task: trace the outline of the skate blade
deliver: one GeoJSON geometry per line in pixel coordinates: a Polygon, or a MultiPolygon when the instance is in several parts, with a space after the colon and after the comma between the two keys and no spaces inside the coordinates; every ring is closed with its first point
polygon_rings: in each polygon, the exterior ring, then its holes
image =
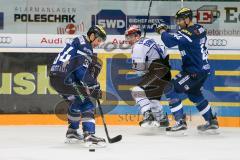
{"type": "Polygon", "coordinates": [[[151,121],[153,122],[148,122],[141,124],[141,127],[146,128],[159,128],[160,126],[159,122],[155,121],[151,121]]]}
{"type": "Polygon", "coordinates": [[[204,131],[198,130],[198,133],[201,135],[219,135],[220,133],[218,129],[211,129],[204,131]]]}
{"type": "Polygon", "coordinates": [[[187,134],[186,130],[182,130],[180,131],[166,131],[166,135],[169,136],[178,137],[182,137],[187,136],[187,134]]]}
{"type": "Polygon", "coordinates": [[[68,144],[72,144],[83,143],[85,141],[73,138],[66,138],[65,143],[68,144]]]}
{"type": "Polygon", "coordinates": [[[84,145],[86,148],[103,148],[107,146],[107,143],[105,142],[98,142],[97,144],[90,142],[85,142],[84,145]]]}

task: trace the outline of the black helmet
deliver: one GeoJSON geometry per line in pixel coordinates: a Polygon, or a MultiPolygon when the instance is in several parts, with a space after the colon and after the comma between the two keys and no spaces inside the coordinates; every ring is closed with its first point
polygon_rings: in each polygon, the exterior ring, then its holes
{"type": "Polygon", "coordinates": [[[106,33],[103,27],[98,25],[93,25],[95,26],[90,27],[87,33],[88,37],[89,37],[93,32],[96,38],[99,37],[103,39],[104,42],[106,39],[106,33]]]}
{"type": "Polygon", "coordinates": [[[184,18],[188,18],[192,19],[193,15],[193,13],[191,9],[187,8],[183,7],[185,8],[182,8],[178,11],[177,12],[175,16],[176,19],[182,18],[186,19],[184,18]]]}

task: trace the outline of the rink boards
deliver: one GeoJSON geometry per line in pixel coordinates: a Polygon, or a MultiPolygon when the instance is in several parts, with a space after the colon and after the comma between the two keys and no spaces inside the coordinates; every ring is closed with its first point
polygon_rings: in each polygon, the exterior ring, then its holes
{"type": "MultiPolygon", "coordinates": [[[[54,91],[46,85],[48,68],[47,68],[56,54],[38,54],[30,53],[33,55],[21,53],[24,54],[24,59],[31,59],[31,56],[37,57],[41,57],[41,63],[35,64],[34,62],[29,66],[33,66],[31,70],[26,69],[27,67],[20,69],[16,71],[16,68],[12,70],[9,69],[4,71],[1,75],[1,82],[4,82],[0,88],[1,109],[4,110],[0,116],[0,124],[66,124],[66,119],[60,118],[54,114],[56,103],[60,100],[54,91]],[[6,85],[7,80],[12,80],[11,84],[6,85]],[[38,110],[31,111],[36,107],[38,110]]],[[[106,115],[108,124],[117,125],[137,125],[141,117],[139,114],[138,107],[134,105],[133,99],[131,98],[130,89],[138,80],[131,70],[130,71],[131,65],[130,54],[117,54],[101,53],[99,56],[103,63],[103,68],[99,78],[102,89],[108,93],[104,96],[103,105],[106,115]]],[[[209,56],[209,63],[212,65],[211,74],[205,83],[203,92],[209,101],[214,110],[218,115],[221,126],[229,126],[240,127],[240,104],[239,100],[240,86],[240,67],[239,63],[240,57],[240,53],[234,54],[230,51],[226,51],[226,53],[214,53],[209,56]]],[[[193,103],[188,100],[183,100],[184,109],[188,116],[188,120],[192,121],[197,123],[202,120],[193,103]]],[[[177,53],[173,53],[170,57],[171,58],[172,74],[174,76],[179,72],[181,63],[180,57],[177,53]]],[[[163,97],[164,110],[169,114],[170,112],[165,98],[163,97]]],[[[0,56],[9,59],[13,59],[14,56],[8,56],[13,53],[5,53],[0,56]]],[[[96,120],[97,124],[101,124],[101,121],[97,115],[96,120]]]]}
{"type": "MultiPolygon", "coordinates": [[[[226,54],[221,54],[215,53],[209,56],[209,63],[212,65],[211,74],[208,79],[205,83],[203,91],[204,94],[210,102],[213,109],[217,114],[220,117],[221,125],[226,126],[240,126],[240,104],[239,100],[240,90],[240,64],[239,66],[240,54],[231,54],[230,55],[231,51],[226,51],[226,54]]],[[[116,102],[113,98],[111,102],[119,105],[122,107],[116,107],[108,113],[115,114],[120,114],[124,113],[129,115],[129,116],[120,116],[119,119],[125,119],[125,123],[130,123],[131,119],[135,119],[130,116],[130,115],[138,115],[138,107],[134,106],[134,102],[131,97],[130,89],[135,83],[134,78],[134,74],[128,69],[131,67],[130,58],[130,54],[120,54],[118,55],[106,54],[99,55],[105,64],[107,69],[103,72],[101,77],[108,76],[105,83],[103,78],[100,85],[106,90],[114,95],[121,95],[116,99],[122,99],[124,100],[116,102]]],[[[191,117],[196,117],[198,120],[199,114],[193,103],[192,103],[187,99],[183,101],[185,113],[191,117]]],[[[172,74],[173,76],[178,73],[181,65],[181,59],[180,55],[174,53],[169,57],[171,58],[172,74]]],[[[166,112],[170,115],[169,109],[167,106],[168,104],[164,96],[162,103],[166,112]]],[[[108,99],[108,104],[111,98],[107,97],[105,98],[108,99]]],[[[187,97],[182,96],[183,99],[187,97]]]]}

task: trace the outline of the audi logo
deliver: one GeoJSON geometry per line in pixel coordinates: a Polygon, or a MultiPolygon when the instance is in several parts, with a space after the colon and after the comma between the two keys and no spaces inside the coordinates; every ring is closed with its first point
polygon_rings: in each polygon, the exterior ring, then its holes
{"type": "Polygon", "coordinates": [[[208,45],[211,46],[226,46],[227,44],[227,40],[225,39],[209,39],[208,41],[208,45]]]}
{"type": "Polygon", "coordinates": [[[0,37],[0,44],[10,44],[12,41],[12,37],[0,37]]]}

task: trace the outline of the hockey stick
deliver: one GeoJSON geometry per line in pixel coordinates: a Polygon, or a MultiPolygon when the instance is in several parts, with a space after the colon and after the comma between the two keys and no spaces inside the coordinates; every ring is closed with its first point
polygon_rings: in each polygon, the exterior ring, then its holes
{"type": "Polygon", "coordinates": [[[122,137],[122,135],[119,135],[115,137],[111,138],[110,139],[106,124],[104,116],[101,105],[99,99],[97,99],[97,102],[100,113],[103,123],[106,135],[109,143],[114,143],[120,141],[121,141],[122,137]]]}
{"type": "Polygon", "coordinates": [[[183,0],[181,0],[181,8],[183,8],[183,0]]]}
{"type": "MultiPolygon", "coordinates": [[[[97,99],[97,102],[100,113],[104,126],[105,132],[107,136],[108,142],[110,143],[114,143],[120,141],[122,139],[122,135],[119,135],[115,137],[111,138],[110,139],[106,124],[104,116],[101,105],[99,99],[97,99]]],[[[77,92],[77,93],[81,99],[82,100],[84,101],[85,97],[81,94],[76,84],[74,83],[73,82],[73,86],[77,92]]]]}
{"type": "Polygon", "coordinates": [[[148,11],[148,13],[146,25],[144,31],[144,38],[146,35],[146,31],[147,25],[150,23],[148,23],[150,16],[150,12],[152,4],[152,0],[150,0],[148,11]]]}

